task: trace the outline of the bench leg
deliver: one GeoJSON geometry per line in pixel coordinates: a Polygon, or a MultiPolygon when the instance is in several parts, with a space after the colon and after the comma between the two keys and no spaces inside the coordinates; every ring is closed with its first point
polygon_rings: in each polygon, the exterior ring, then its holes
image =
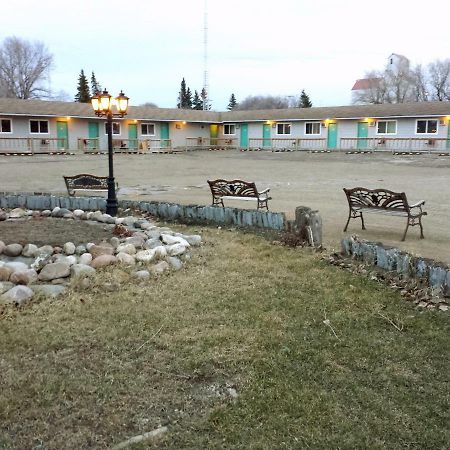
{"type": "Polygon", "coordinates": [[[409,221],[409,217],[407,220],[407,225],[402,238],[401,241],[405,241],[406,235],[410,224],[409,221]]]}
{"type": "Polygon", "coordinates": [[[349,212],[349,214],[347,222],[343,231],[346,232],[351,218],[351,212],[349,212]]]}
{"type": "Polygon", "coordinates": [[[420,234],[420,238],[423,239],[424,239],[423,228],[422,224],[421,217],[419,218],[420,234]]]}

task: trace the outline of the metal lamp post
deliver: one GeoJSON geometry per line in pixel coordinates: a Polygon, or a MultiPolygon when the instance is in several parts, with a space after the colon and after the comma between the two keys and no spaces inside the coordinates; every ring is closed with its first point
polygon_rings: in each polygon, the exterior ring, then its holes
{"type": "Polygon", "coordinates": [[[125,96],[122,90],[120,93],[114,100],[105,89],[101,94],[94,95],[91,99],[92,106],[96,115],[100,117],[106,117],[106,123],[108,143],[108,161],[109,169],[107,185],[108,185],[108,194],[106,206],[106,213],[112,216],[117,216],[118,204],[116,194],[113,167],[113,154],[112,135],[113,117],[123,117],[127,114],[128,102],[129,98],[125,96]],[[117,111],[118,112],[113,112],[113,105],[117,111]]]}

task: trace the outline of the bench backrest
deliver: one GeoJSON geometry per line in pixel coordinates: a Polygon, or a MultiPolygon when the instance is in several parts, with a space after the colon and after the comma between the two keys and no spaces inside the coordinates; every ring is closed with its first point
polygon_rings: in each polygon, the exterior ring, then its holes
{"type": "Polygon", "coordinates": [[[248,197],[258,197],[258,193],[254,182],[248,182],[241,180],[230,180],[218,179],[216,180],[208,180],[209,185],[213,196],[218,197],[225,196],[248,197]]]}
{"type": "Polygon", "coordinates": [[[65,182],[68,189],[107,189],[108,187],[107,183],[108,177],[102,177],[94,175],[88,174],[79,174],[72,176],[63,176],[65,182]]]}
{"type": "Polygon", "coordinates": [[[372,190],[360,187],[355,188],[349,189],[344,188],[350,208],[371,208],[385,210],[410,211],[405,192],[399,193],[384,189],[376,189],[372,190]]]}

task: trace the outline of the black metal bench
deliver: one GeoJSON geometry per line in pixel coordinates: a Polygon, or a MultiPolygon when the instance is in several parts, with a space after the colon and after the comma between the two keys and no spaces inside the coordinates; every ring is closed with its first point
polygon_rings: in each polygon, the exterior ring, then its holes
{"type": "Polygon", "coordinates": [[[257,209],[264,208],[268,209],[268,201],[272,198],[268,196],[269,188],[259,192],[258,191],[254,182],[248,182],[241,180],[232,180],[218,179],[216,180],[208,180],[212,195],[212,205],[216,206],[220,205],[224,207],[223,199],[228,198],[234,200],[250,200],[257,201],[257,209]]]}
{"type": "Polygon", "coordinates": [[[69,196],[75,195],[75,191],[108,191],[107,177],[98,176],[90,174],[79,174],[72,176],[63,176],[69,196]]]}
{"type": "Polygon", "coordinates": [[[420,238],[424,239],[422,221],[422,216],[428,214],[421,209],[425,202],[423,200],[409,206],[405,192],[399,193],[384,189],[375,189],[373,190],[361,187],[356,187],[351,189],[344,189],[349,205],[349,215],[344,231],[346,231],[351,218],[361,218],[362,225],[362,229],[365,230],[363,213],[369,213],[373,212],[391,215],[395,215],[407,217],[407,224],[402,239],[404,242],[409,226],[420,225],[420,238]]]}

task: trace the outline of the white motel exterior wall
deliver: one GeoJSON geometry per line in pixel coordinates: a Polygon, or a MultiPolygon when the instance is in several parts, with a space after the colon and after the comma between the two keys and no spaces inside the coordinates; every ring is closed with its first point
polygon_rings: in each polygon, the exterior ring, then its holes
{"type": "MultiPolygon", "coordinates": [[[[291,119],[274,121],[260,120],[240,120],[235,122],[228,120],[222,123],[178,120],[154,120],[149,112],[149,118],[137,120],[129,116],[122,119],[113,119],[120,123],[120,134],[112,136],[114,140],[129,140],[129,128],[131,124],[137,125],[137,139],[142,140],[161,140],[161,124],[168,123],[169,135],[173,148],[182,148],[186,146],[188,138],[211,138],[211,125],[218,125],[218,138],[235,139],[234,144],[245,148],[245,143],[241,142],[241,128],[243,124],[248,124],[248,139],[262,139],[264,124],[270,131],[270,138],[287,139],[321,139],[326,141],[328,136],[327,120],[317,120],[291,119]],[[308,122],[320,122],[319,134],[313,135],[306,135],[306,126],[308,122]],[[277,123],[291,123],[291,134],[277,135],[277,123]],[[141,125],[145,123],[154,125],[154,135],[142,135],[141,125]],[[235,135],[224,135],[224,124],[235,124],[235,135]]],[[[448,139],[440,144],[443,148],[450,150],[449,140],[450,136],[450,102],[446,102],[449,104],[448,115],[436,116],[428,116],[400,117],[390,116],[368,119],[354,118],[332,119],[337,125],[337,149],[342,143],[342,139],[358,138],[358,123],[367,122],[367,137],[377,139],[389,138],[418,139],[448,139]],[[437,120],[437,133],[417,133],[417,120],[428,120],[437,120]],[[392,120],[396,122],[396,133],[377,133],[377,123],[381,120],[392,120]]],[[[69,149],[75,151],[79,148],[78,139],[89,139],[89,122],[95,122],[99,124],[99,133],[100,149],[107,149],[107,137],[105,129],[105,120],[94,117],[73,117],[67,116],[55,117],[40,115],[9,114],[4,112],[0,114],[0,119],[11,119],[12,128],[11,132],[0,132],[0,140],[7,141],[1,138],[18,138],[53,139],[57,138],[57,121],[66,122],[68,127],[69,149]],[[47,133],[30,133],[30,120],[47,120],[49,125],[47,133]]],[[[246,113],[251,116],[251,111],[246,113]]]]}

